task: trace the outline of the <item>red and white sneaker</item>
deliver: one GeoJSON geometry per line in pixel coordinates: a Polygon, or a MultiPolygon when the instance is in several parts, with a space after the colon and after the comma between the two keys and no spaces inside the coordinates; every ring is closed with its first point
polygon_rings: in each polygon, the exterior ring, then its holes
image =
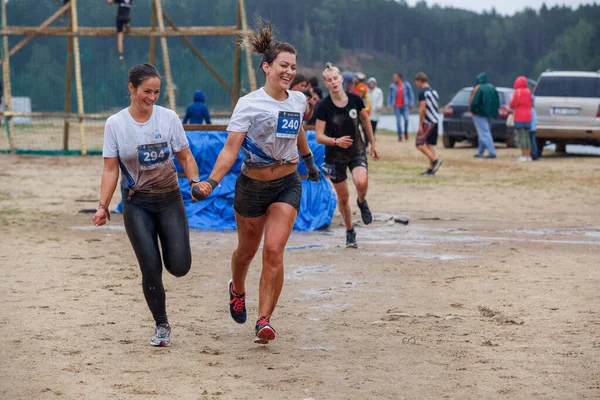
{"type": "Polygon", "coordinates": [[[261,316],[257,321],[255,328],[256,332],[256,336],[253,343],[262,344],[266,344],[270,341],[275,339],[275,332],[274,328],[270,324],[270,316],[264,317],[266,316],[261,316]]]}

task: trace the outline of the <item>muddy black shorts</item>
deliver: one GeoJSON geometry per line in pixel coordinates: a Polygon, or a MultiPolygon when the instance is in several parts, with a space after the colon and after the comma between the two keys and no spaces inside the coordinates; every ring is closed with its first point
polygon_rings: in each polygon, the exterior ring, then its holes
{"type": "Polygon", "coordinates": [[[329,177],[332,183],[339,183],[344,182],[347,178],[347,169],[352,170],[357,167],[363,167],[368,169],[368,166],[366,152],[365,150],[358,155],[347,162],[343,163],[327,163],[323,164],[323,168],[326,173],[329,177]]]}
{"type": "Polygon", "coordinates": [[[116,24],[117,32],[123,32],[125,26],[130,23],[130,19],[131,20],[129,15],[125,15],[127,16],[117,16],[116,20],[116,24]]]}
{"type": "Polygon", "coordinates": [[[250,178],[242,173],[240,173],[236,182],[234,202],[234,210],[240,215],[247,218],[252,218],[264,215],[271,204],[278,202],[287,203],[299,211],[302,192],[302,185],[300,177],[297,172],[295,172],[280,178],[267,181],[258,180],[250,178]]]}

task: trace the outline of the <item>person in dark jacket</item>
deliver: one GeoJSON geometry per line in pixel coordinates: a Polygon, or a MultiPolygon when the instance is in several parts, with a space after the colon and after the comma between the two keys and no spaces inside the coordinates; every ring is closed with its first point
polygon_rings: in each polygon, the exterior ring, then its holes
{"type": "Polygon", "coordinates": [[[478,151],[474,157],[484,157],[484,150],[488,149],[488,155],[484,158],[496,158],[496,153],[493,138],[491,134],[491,119],[498,115],[499,103],[499,96],[495,87],[488,82],[487,73],[483,72],[476,77],[476,84],[471,95],[470,104],[470,110],[473,114],[473,119],[478,135],[478,151]]]}
{"type": "Polygon", "coordinates": [[[211,121],[208,109],[208,107],[204,104],[206,99],[204,93],[200,90],[196,90],[194,96],[194,102],[190,104],[187,108],[186,113],[183,120],[183,124],[202,124],[205,120],[207,124],[211,124],[211,121]]]}

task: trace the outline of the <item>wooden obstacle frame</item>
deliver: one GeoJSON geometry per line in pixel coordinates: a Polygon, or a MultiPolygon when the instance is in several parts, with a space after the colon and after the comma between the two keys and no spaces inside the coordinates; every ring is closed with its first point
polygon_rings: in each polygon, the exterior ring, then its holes
{"type": "MultiPolygon", "coordinates": [[[[18,152],[13,140],[14,126],[13,117],[35,117],[58,118],[64,120],[63,139],[63,149],[60,154],[88,154],[86,143],[84,119],[107,119],[111,114],[95,113],[85,113],[81,73],[79,38],[83,36],[103,37],[116,36],[115,28],[97,27],[80,27],[78,21],[78,0],[70,0],[38,26],[8,26],[5,1],[0,1],[1,5],[0,34],[2,38],[0,46],[3,85],[6,108],[0,115],[4,120],[11,154],[18,152]],[[20,50],[36,36],[62,36],[67,38],[65,101],[64,112],[14,112],[12,105],[12,92],[10,66],[10,57],[20,50]],[[70,126],[73,122],[78,123],[81,148],[80,152],[68,149],[70,126]],[[77,108],[76,113],[71,108],[71,89],[73,72],[75,72],[75,88],[77,108]],[[49,25],[62,15],[68,15],[67,27],[50,27],[49,25]],[[9,50],[8,36],[26,36],[9,50]]],[[[242,40],[248,28],[244,0],[237,0],[237,13],[236,26],[197,26],[179,27],[167,16],[162,7],[162,0],[152,0],[152,14],[150,27],[129,28],[126,36],[149,37],[150,42],[149,63],[154,64],[156,52],[156,37],[160,38],[167,99],[169,108],[176,110],[176,99],[171,70],[167,37],[179,37],[219,83],[231,96],[232,110],[241,94],[242,53],[244,50],[250,91],[256,90],[256,78],[252,68],[251,51],[248,47],[242,48],[242,40]],[[232,85],[228,84],[188,38],[192,36],[235,36],[234,72],[232,85]]],[[[187,130],[224,130],[224,126],[214,125],[190,125],[183,127],[187,130]]]]}

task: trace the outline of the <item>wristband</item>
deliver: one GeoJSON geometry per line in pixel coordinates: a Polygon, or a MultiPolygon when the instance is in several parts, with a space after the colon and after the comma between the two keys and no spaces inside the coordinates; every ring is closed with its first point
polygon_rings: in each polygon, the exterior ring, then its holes
{"type": "Polygon", "coordinates": [[[220,183],[212,179],[209,178],[205,181],[208,182],[210,184],[213,190],[219,185],[219,184],[220,183]]]}
{"type": "Polygon", "coordinates": [[[333,145],[336,146],[337,146],[337,138],[333,138],[333,145]]]}
{"type": "Polygon", "coordinates": [[[110,212],[109,208],[105,205],[103,204],[99,204],[98,209],[104,209],[107,215],[107,219],[109,220],[111,219],[110,212]]]}
{"type": "Polygon", "coordinates": [[[305,160],[311,157],[312,155],[313,157],[313,154],[311,150],[307,155],[303,155],[302,158],[304,160],[305,160]]]}

